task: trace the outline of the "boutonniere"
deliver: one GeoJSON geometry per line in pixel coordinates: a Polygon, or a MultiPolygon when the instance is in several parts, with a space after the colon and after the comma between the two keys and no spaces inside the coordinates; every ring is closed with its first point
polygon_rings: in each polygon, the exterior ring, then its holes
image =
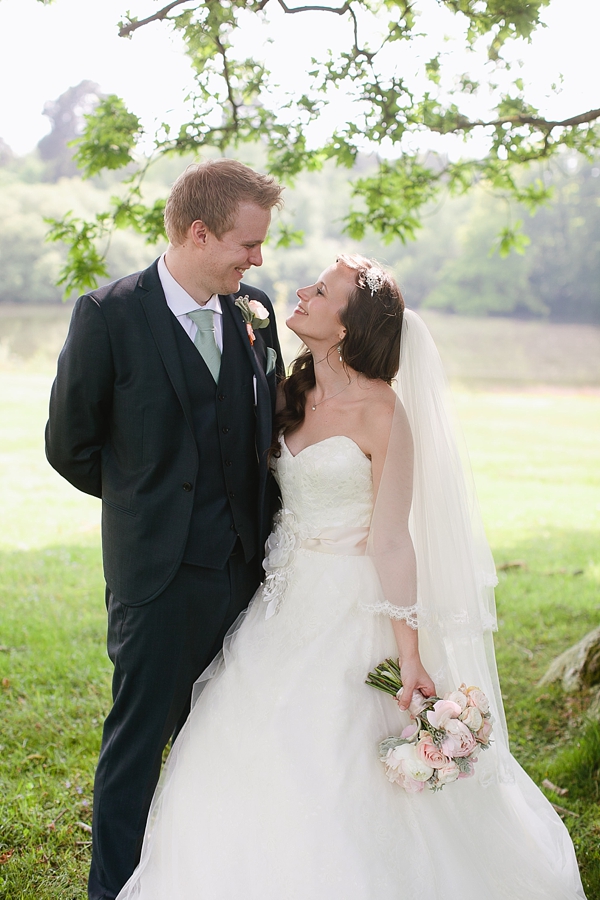
{"type": "Polygon", "coordinates": [[[250,300],[248,295],[234,300],[235,304],[241,311],[248,335],[251,346],[254,344],[255,340],[254,328],[260,329],[269,326],[269,314],[267,309],[257,300],[250,300]]]}

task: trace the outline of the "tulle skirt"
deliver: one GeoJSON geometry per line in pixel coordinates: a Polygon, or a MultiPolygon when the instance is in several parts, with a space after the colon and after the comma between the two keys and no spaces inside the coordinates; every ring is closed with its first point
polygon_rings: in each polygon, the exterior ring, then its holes
{"type": "Polygon", "coordinates": [[[167,762],[149,819],[140,865],[119,896],[119,900],[380,900],[568,900],[584,897],[572,844],[565,827],[546,799],[513,759],[509,778],[483,786],[477,778],[451,783],[440,792],[409,794],[387,781],[377,751],[379,741],[402,730],[409,720],[389,698],[364,684],[366,673],[386,656],[397,655],[390,620],[360,608],[380,601],[377,578],[368,557],[342,557],[300,549],[297,553],[288,590],[277,614],[266,620],[260,592],[227,638],[223,656],[198,684],[199,696],[167,762]]]}

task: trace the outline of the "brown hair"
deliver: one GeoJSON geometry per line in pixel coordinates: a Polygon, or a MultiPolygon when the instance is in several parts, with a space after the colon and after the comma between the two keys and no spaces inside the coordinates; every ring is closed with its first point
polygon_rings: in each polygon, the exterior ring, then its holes
{"type": "Polygon", "coordinates": [[[266,211],[276,206],[280,208],[283,204],[281,195],[283,188],[272,177],[260,174],[236,160],[220,158],[190,165],[175,181],[166,204],[164,216],[166,233],[171,244],[181,244],[186,240],[188,229],[194,221],[201,220],[212,234],[219,238],[233,227],[237,211],[241,202],[253,202],[266,211]]]}
{"type": "MultiPolygon", "coordinates": [[[[339,346],[343,364],[370,379],[391,383],[399,368],[400,343],[404,306],[404,301],[395,280],[377,263],[359,255],[341,255],[335,260],[356,272],[355,288],[349,293],[347,305],[339,311],[339,320],[347,331],[339,346]]],[[[285,406],[275,417],[273,442],[270,451],[271,456],[279,456],[279,434],[292,432],[302,424],[305,414],[306,393],[315,386],[314,360],[310,351],[305,348],[292,363],[290,374],[283,383],[285,406]]]]}

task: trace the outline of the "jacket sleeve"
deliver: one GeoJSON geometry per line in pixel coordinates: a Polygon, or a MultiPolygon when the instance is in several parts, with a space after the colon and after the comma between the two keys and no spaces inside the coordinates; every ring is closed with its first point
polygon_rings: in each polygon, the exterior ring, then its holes
{"type": "Polygon", "coordinates": [[[100,497],[102,492],[101,451],[109,436],[109,419],[113,393],[114,371],[108,328],[99,302],[91,295],[84,295],[75,305],[67,338],[58,360],[57,375],[51,391],[49,417],[45,432],[47,460],[68,481],[83,492],[100,497]]]}

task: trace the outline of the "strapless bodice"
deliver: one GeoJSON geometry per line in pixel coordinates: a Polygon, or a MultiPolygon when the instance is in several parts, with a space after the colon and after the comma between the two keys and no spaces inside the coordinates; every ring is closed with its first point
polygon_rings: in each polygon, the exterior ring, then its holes
{"type": "Polygon", "coordinates": [[[331,528],[354,527],[369,528],[373,505],[373,490],[371,462],[352,439],[346,436],[337,435],[308,446],[293,457],[282,436],[280,457],[275,461],[275,475],[282,493],[283,507],[291,511],[299,522],[312,533],[331,528]]]}

